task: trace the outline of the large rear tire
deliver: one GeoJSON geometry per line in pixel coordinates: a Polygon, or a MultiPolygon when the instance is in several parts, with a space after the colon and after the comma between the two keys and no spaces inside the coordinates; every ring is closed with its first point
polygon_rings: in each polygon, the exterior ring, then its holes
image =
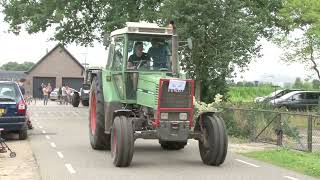
{"type": "Polygon", "coordinates": [[[125,167],[129,166],[132,160],[134,148],[134,138],[133,134],[134,134],[132,121],[126,117],[124,116],[116,116],[113,123],[113,127],[111,133],[111,155],[113,160],[113,164],[117,167],[125,167]]]}
{"type": "Polygon", "coordinates": [[[78,107],[80,103],[80,97],[78,93],[74,93],[72,97],[72,101],[71,102],[73,106],[74,107],[78,107]]]}
{"type": "Polygon", "coordinates": [[[221,165],[224,161],[226,157],[228,145],[228,140],[225,125],[223,119],[213,114],[213,115],[206,114],[202,116],[202,128],[200,128],[200,126],[198,122],[195,128],[197,129],[201,129],[200,132],[201,131],[203,137],[203,141],[199,141],[199,149],[201,158],[204,164],[210,165],[217,166],[221,165]]]}
{"type": "Polygon", "coordinates": [[[179,150],[184,148],[187,144],[187,142],[183,142],[167,141],[159,141],[160,145],[161,145],[162,149],[169,150],[179,150]]]}
{"type": "Polygon", "coordinates": [[[110,136],[107,136],[104,131],[105,131],[104,112],[104,103],[101,84],[100,83],[97,77],[94,77],[92,83],[90,94],[89,115],[89,135],[91,147],[98,150],[110,149],[110,136]]]}

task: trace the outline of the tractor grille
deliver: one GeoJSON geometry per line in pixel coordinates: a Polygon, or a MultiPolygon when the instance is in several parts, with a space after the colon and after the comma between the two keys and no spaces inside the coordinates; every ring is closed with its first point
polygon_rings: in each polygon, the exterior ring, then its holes
{"type": "Polygon", "coordinates": [[[186,84],[184,91],[180,92],[169,92],[168,89],[169,85],[169,81],[163,81],[162,87],[162,93],[160,99],[160,107],[163,108],[188,108],[192,107],[192,83],[187,81],[186,84]]]}

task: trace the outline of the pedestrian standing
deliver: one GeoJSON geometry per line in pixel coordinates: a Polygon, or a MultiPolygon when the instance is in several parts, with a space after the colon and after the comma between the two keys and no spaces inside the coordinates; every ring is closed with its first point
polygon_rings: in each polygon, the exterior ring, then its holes
{"type": "Polygon", "coordinates": [[[67,99],[67,92],[66,87],[67,86],[63,85],[62,90],[62,96],[63,104],[68,104],[67,99]]]}
{"type": "Polygon", "coordinates": [[[47,105],[48,101],[48,90],[46,86],[44,84],[43,93],[44,101],[44,105],[47,105]]]}
{"type": "Polygon", "coordinates": [[[72,91],[70,87],[68,86],[66,86],[67,96],[67,100],[70,104],[71,102],[71,93],[72,91]]]}
{"type": "Polygon", "coordinates": [[[39,99],[43,98],[43,89],[45,85],[43,84],[45,83],[41,83],[40,87],[38,88],[40,95],[39,99]]]}
{"type": "Polygon", "coordinates": [[[59,87],[58,92],[58,96],[59,104],[62,104],[62,87],[59,87]]]}
{"type": "Polygon", "coordinates": [[[48,100],[50,98],[50,94],[52,91],[52,87],[50,83],[49,82],[47,86],[48,96],[48,100]]]}

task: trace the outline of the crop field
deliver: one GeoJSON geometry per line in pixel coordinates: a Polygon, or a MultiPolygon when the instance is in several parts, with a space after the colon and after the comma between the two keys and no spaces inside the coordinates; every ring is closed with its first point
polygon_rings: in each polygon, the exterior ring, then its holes
{"type": "Polygon", "coordinates": [[[266,86],[250,87],[239,87],[233,86],[229,88],[228,96],[229,94],[229,100],[232,102],[253,102],[256,97],[269,95],[271,93],[276,90],[275,89],[275,88],[270,86],[266,86]]]}

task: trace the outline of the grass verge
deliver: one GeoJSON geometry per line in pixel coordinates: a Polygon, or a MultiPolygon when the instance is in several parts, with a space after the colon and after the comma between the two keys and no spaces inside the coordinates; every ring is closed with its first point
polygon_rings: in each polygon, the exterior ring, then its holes
{"type": "Polygon", "coordinates": [[[279,149],[277,150],[264,151],[243,153],[243,155],[270,163],[276,165],[295,171],[311,176],[315,177],[320,178],[320,153],[309,153],[296,151],[292,150],[283,149],[279,149]]]}

